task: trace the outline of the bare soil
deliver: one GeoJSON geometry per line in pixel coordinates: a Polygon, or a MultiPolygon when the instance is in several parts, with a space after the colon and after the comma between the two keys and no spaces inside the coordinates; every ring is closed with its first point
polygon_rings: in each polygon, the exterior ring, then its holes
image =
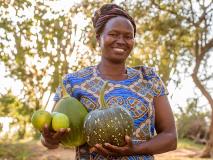
{"type": "MultiPolygon", "coordinates": [[[[75,150],[71,148],[63,148],[61,145],[59,148],[51,150],[49,150],[41,145],[41,144],[39,141],[33,144],[30,145],[30,150],[32,150],[32,154],[29,159],[30,160],[74,160],[75,154],[75,150]]],[[[156,155],[155,158],[157,160],[202,160],[199,158],[198,157],[201,152],[201,151],[189,149],[177,149],[177,150],[170,152],[162,154],[156,155]]],[[[207,160],[209,159],[204,159],[207,160]]]]}

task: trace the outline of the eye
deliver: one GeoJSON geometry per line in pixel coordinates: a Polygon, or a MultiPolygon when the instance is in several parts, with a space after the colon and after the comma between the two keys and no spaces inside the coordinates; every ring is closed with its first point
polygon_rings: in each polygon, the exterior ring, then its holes
{"type": "Polygon", "coordinates": [[[128,39],[132,39],[135,38],[131,35],[126,35],[125,38],[128,39]]]}
{"type": "Polygon", "coordinates": [[[112,37],[117,37],[117,34],[115,33],[110,33],[108,34],[112,37]]]}

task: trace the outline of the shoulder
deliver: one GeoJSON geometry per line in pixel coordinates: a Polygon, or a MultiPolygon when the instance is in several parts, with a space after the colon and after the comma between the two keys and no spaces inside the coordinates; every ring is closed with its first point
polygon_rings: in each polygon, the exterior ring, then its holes
{"type": "Polygon", "coordinates": [[[94,66],[91,66],[87,67],[73,73],[72,72],[72,76],[80,78],[86,77],[93,74],[94,70],[94,66]]]}
{"type": "Polygon", "coordinates": [[[143,79],[148,80],[150,80],[154,78],[159,78],[158,74],[156,72],[155,68],[147,66],[146,66],[140,65],[142,66],[137,66],[133,67],[134,69],[139,70],[140,74],[141,73],[143,77],[143,79]]]}
{"type": "Polygon", "coordinates": [[[88,66],[90,67],[86,67],[84,68],[79,70],[72,73],[65,74],[63,78],[63,80],[69,80],[75,78],[82,78],[87,77],[93,75],[94,69],[93,70],[94,66],[88,66]]]}
{"type": "Polygon", "coordinates": [[[72,73],[65,74],[62,80],[64,85],[66,86],[66,85],[70,86],[79,85],[86,81],[87,80],[93,77],[94,73],[94,66],[90,66],[88,67],[87,67],[72,73]]]}
{"type": "Polygon", "coordinates": [[[135,68],[140,71],[144,82],[145,79],[145,83],[146,82],[151,86],[153,95],[156,96],[160,96],[169,94],[168,93],[168,91],[164,83],[160,77],[156,72],[156,70],[152,67],[143,66],[139,66],[135,67],[135,68]]]}

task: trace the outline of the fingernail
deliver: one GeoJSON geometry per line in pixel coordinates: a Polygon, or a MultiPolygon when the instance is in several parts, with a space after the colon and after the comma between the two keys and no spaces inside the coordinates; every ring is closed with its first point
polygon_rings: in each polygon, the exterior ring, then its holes
{"type": "Polygon", "coordinates": [[[98,144],[96,144],[95,147],[100,147],[100,145],[98,144]]]}
{"type": "Polygon", "coordinates": [[[89,152],[90,150],[90,154],[91,153],[96,151],[96,149],[97,148],[93,147],[91,148],[90,148],[89,152]]]}
{"type": "Polygon", "coordinates": [[[60,132],[64,132],[65,130],[66,129],[62,128],[61,127],[60,132]]]}
{"type": "Polygon", "coordinates": [[[105,146],[109,146],[109,143],[104,143],[105,146]]]}

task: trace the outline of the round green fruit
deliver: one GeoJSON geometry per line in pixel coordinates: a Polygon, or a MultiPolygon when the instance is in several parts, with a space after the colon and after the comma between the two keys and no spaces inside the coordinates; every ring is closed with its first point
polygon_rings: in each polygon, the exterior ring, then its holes
{"type": "Polygon", "coordinates": [[[69,119],[65,114],[61,113],[53,113],[52,124],[52,126],[53,130],[58,131],[63,128],[69,128],[69,119]]]}
{"type": "Polygon", "coordinates": [[[49,127],[51,125],[52,117],[50,113],[46,111],[42,110],[37,110],[39,111],[35,111],[32,116],[31,119],[31,121],[34,127],[40,131],[44,128],[44,127],[46,123],[49,127]]]}

